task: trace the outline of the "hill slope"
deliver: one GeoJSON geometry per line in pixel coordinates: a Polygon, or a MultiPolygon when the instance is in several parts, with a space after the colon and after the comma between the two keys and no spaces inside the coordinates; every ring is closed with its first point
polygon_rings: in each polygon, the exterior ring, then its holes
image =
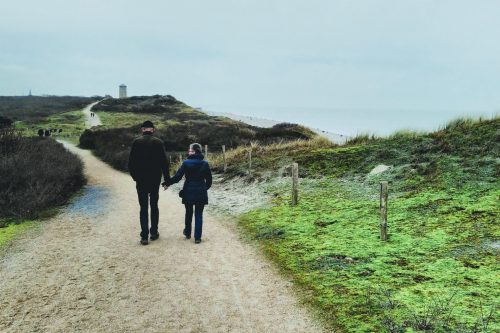
{"type": "MultiPolygon", "coordinates": [[[[126,164],[131,143],[139,133],[141,123],[145,120],[153,120],[157,129],[156,135],[165,142],[165,147],[168,152],[185,152],[190,143],[196,142],[210,147],[210,151],[220,151],[222,145],[226,145],[227,149],[256,142],[267,144],[274,142],[301,139],[308,140],[316,136],[314,132],[302,126],[291,124],[279,124],[271,128],[262,128],[249,125],[223,117],[213,117],[192,108],[170,96],[142,96],[123,99],[107,99],[95,105],[92,110],[98,113],[105,126],[88,130],[80,137],[80,146],[85,148],[94,149],[97,155],[113,166],[121,170],[126,170],[126,164]]],[[[179,154],[175,153],[176,159],[179,154]]]]}
{"type": "MultiPolygon", "coordinates": [[[[291,207],[288,180],[265,190],[274,197],[272,206],[248,212],[240,218],[242,226],[262,245],[266,253],[303,288],[306,301],[318,308],[332,327],[342,332],[411,332],[491,332],[499,330],[498,303],[500,293],[497,287],[500,233],[498,200],[500,196],[500,118],[487,120],[457,120],[435,133],[421,134],[400,132],[388,138],[358,138],[343,147],[325,147],[321,144],[299,143],[253,147],[254,165],[251,178],[266,179],[271,173],[276,177],[286,164],[296,160],[300,166],[301,181],[299,206],[291,207]],[[379,241],[379,183],[382,179],[389,181],[389,242],[379,241]],[[383,173],[370,172],[382,164],[390,167],[383,173]]],[[[239,174],[248,167],[242,157],[248,148],[231,151],[228,162],[230,166],[228,177],[239,174]]],[[[213,162],[220,169],[219,160],[213,162]]]]}
{"type": "Polygon", "coordinates": [[[40,121],[49,116],[54,114],[77,110],[81,109],[88,104],[99,99],[98,97],[93,97],[61,96],[0,96],[0,116],[8,118],[14,121],[23,121],[33,123],[40,121]]]}

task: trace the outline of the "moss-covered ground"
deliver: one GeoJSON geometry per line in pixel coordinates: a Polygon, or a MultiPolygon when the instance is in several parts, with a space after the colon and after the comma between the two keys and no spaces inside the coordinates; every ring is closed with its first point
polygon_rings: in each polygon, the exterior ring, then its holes
{"type": "Polygon", "coordinates": [[[22,223],[12,223],[0,228],[0,252],[10,244],[14,240],[27,230],[31,228],[37,224],[33,221],[22,221],[22,223]]]}
{"type": "MultiPolygon", "coordinates": [[[[293,159],[302,165],[302,181],[299,206],[290,206],[289,187],[273,188],[275,199],[272,207],[249,212],[240,217],[245,230],[262,244],[265,251],[301,288],[305,300],[318,309],[329,326],[341,332],[500,332],[499,316],[500,286],[499,252],[500,240],[499,137],[500,119],[481,121],[459,120],[434,133],[426,134],[401,133],[385,139],[375,139],[343,147],[297,152],[293,159]],[[379,184],[381,180],[389,180],[389,241],[381,242],[379,236],[379,184]],[[378,164],[392,165],[392,169],[377,175],[367,174],[378,164]]],[[[262,154],[261,166],[278,157],[262,154]]]]}

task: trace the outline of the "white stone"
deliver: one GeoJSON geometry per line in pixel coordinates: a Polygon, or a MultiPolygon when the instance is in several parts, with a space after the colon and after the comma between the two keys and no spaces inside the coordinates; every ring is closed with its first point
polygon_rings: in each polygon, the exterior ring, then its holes
{"type": "Polygon", "coordinates": [[[376,175],[384,172],[392,168],[392,166],[388,166],[386,165],[380,164],[370,171],[369,175],[376,175]]]}

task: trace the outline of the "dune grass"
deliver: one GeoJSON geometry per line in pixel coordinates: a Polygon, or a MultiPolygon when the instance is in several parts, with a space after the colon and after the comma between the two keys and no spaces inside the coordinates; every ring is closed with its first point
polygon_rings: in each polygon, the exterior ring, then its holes
{"type": "MultiPolygon", "coordinates": [[[[243,145],[231,150],[226,151],[226,162],[228,167],[226,176],[244,175],[248,174],[249,156],[249,152],[252,151],[252,164],[253,176],[266,174],[270,170],[276,170],[276,173],[281,168],[292,162],[297,155],[306,154],[319,149],[332,149],[337,145],[322,136],[316,136],[308,140],[303,140],[283,141],[266,145],[252,142],[248,145],[243,145]]],[[[209,151],[209,161],[214,170],[220,172],[223,170],[223,162],[222,147],[217,147],[216,149],[209,151]]]]}

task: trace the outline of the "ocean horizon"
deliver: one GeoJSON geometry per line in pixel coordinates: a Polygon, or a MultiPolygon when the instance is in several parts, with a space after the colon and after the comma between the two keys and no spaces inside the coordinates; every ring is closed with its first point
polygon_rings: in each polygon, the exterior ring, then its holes
{"type": "Polygon", "coordinates": [[[212,105],[207,105],[200,108],[205,112],[228,113],[240,116],[256,118],[278,122],[285,122],[296,123],[324,131],[347,136],[353,136],[366,133],[381,136],[386,136],[400,130],[423,131],[432,131],[437,130],[451,121],[458,118],[492,118],[500,114],[500,108],[496,110],[479,110],[475,111],[465,110],[437,110],[369,109],[330,108],[322,107],[264,107],[212,105]]]}

